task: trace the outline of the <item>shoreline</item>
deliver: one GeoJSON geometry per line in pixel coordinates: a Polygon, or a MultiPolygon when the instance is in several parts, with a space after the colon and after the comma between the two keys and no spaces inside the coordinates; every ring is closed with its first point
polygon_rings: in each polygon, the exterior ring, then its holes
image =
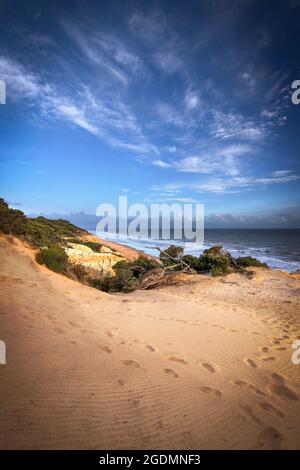
{"type": "MultiPolygon", "coordinates": [[[[117,248],[118,246],[122,249],[125,247],[143,255],[158,259],[157,250],[151,249],[151,245],[156,246],[167,247],[173,244],[179,246],[183,246],[186,254],[191,254],[198,257],[204,250],[215,245],[220,245],[233,256],[252,256],[267,264],[273,270],[279,270],[291,274],[299,270],[300,270],[300,261],[296,261],[293,259],[275,258],[268,253],[264,253],[261,248],[257,248],[253,249],[249,247],[247,249],[241,242],[239,248],[226,245],[225,243],[213,242],[205,243],[204,246],[200,246],[193,242],[179,242],[175,240],[163,241],[165,240],[139,239],[133,239],[129,237],[123,239],[125,243],[121,243],[120,240],[115,241],[111,241],[109,237],[107,240],[104,236],[99,238],[94,231],[90,231],[91,235],[109,246],[117,248]]],[[[217,229],[222,233],[223,229],[217,229]]],[[[299,231],[297,228],[295,231],[299,231]]]]}

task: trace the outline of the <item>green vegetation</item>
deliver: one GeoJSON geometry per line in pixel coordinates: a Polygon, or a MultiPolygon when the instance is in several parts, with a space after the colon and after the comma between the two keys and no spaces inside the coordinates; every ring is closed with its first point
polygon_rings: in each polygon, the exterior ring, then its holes
{"type": "Polygon", "coordinates": [[[62,247],[56,246],[57,247],[46,248],[39,251],[36,256],[36,260],[39,264],[43,264],[53,271],[62,273],[66,271],[68,262],[68,257],[62,247]]]}
{"type": "Polygon", "coordinates": [[[97,252],[99,253],[101,250],[102,244],[95,242],[86,242],[79,239],[73,238],[68,238],[64,240],[68,243],[71,243],[83,245],[88,247],[92,249],[92,251],[97,252]]]}
{"type": "Polygon", "coordinates": [[[66,274],[73,279],[83,283],[89,283],[89,277],[87,272],[85,268],[82,264],[76,263],[71,263],[69,262],[67,267],[66,274]]]}
{"type": "Polygon", "coordinates": [[[149,259],[141,255],[136,261],[125,261],[123,260],[116,263],[113,268],[115,272],[115,276],[109,276],[103,279],[92,279],[90,284],[99,289],[108,292],[119,292],[117,291],[129,292],[139,288],[141,286],[144,276],[154,270],[162,267],[158,262],[149,259]]]}
{"type": "Polygon", "coordinates": [[[245,256],[247,257],[240,257],[236,259],[236,262],[238,266],[246,268],[247,267],[261,267],[268,268],[268,265],[265,263],[260,262],[259,260],[255,258],[250,256],[245,256]]]}
{"type": "Polygon", "coordinates": [[[203,254],[198,257],[191,255],[183,255],[183,250],[181,247],[171,246],[160,255],[160,259],[165,267],[169,267],[173,262],[170,257],[171,256],[174,261],[179,263],[183,262],[196,272],[200,274],[210,274],[215,276],[218,275],[228,274],[232,272],[243,272],[245,267],[267,267],[267,265],[252,257],[243,257],[235,259],[227,252],[223,248],[222,246],[214,246],[208,249],[204,250],[203,254]]]}
{"type": "Polygon", "coordinates": [[[17,236],[26,241],[33,246],[38,247],[51,247],[65,244],[64,237],[73,237],[88,233],[67,221],[62,219],[54,220],[50,220],[44,217],[38,217],[33,219],[27,218],[23,212],[19,210],[10,209],[7,203],[2,199],[0,199],[0,231],[6,234],[17,236]]]}
{"type": "Polygon", "coordinates": [[[97,253],[101,251],[102,244],[95,242],[86,242],[78,238],[89,233],[64,220],[50,220],[44,217],[38,217],[33,219],[27,218],[23,212],[19,210],[10,209],[8,205],[4,200],[0,198],[0,229],[3,233],[16,236],[41,249],[36,256],[37,262],[45,265],[53,271],[63,273],[71,277],[101,290],[109,292],[116,292],[120,291],[127,292],[140,288],[150,287],[158,283],[174,271],[191,272],[202,274],[221,275],[233,272],[244,272],[246,267],[269,267],[265,264],[250,256],[234,258],[220,246],[214,246],[206,250],[198,257],[191,255],[184,255],[183,247],[172,245],[164,250],[160,250],[160,263],[141,255],[136,261],[120,261],[113,266],[115,276],[91,278],[87,270],[82,265],[69,262],[64,248],[69,242],[87,246],[97,253]]]}
{"type": "Polygon", "coordinates": [[[0,198],[0,230],[6,234],[19,236],[23,233],[27,218],[22,211],[10,209],[8,205],[4,200],[5,199],[0,198]]]}
{"type": "Polygon", "coordinates": [[[183,247],[172,245],[170,247],[160,252],[160,259],[162,263],[165,267],[169,267],[174,266],[174,270],[179,269],[184,253],[183,247]]]}

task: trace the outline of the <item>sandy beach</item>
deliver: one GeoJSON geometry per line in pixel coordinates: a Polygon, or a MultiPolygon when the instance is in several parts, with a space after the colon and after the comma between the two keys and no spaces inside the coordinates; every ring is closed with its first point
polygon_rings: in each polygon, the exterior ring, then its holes
{"type": "Polygon", "coordinates": [[[109,295],[50,271],[34,262],[34,252],[16,239],[12,242],[2,235],[0,241],[1,266],[0,339],[6,342],[8,364],[0,366],[0,449],[292,449],[300,447],[300,367],[291,362],[293,340],[300,337],[300,280],[296,277],[277,271],[255,268],[252,278],[239,274],[213,278],[197,275],[182,277],[181,285],[127,294],[109,295]]]}

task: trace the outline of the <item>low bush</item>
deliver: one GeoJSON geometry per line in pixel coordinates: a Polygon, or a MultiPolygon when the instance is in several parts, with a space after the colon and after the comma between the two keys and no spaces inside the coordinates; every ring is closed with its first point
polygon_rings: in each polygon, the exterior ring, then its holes
{"type": "Polygon", "coordinates": [[[100,279],[90,279],[90,284],[96,288],[106,292],[130,292],[140,287],[140,284],[145,274],[161,266],[159,263],[154,260],[149,259],[141,255],[139,258],[131,262],[123,260],[116,263],[113,267],[116,276],[110,276],[100,279]]]}
{"type": "Polygon", "coordinates": [[[253,257],[249,256],[244,256],[246,257],[240,257],[236,259],[236,261],[237,265],[244,268],[249,267],[261,267],[268,268],[268,265],[265,263],[263,263],[257,259],[253,257]]]}
{"type": "Polygon", "coordinates": [[[4,200],[0,198],[0,231],[6,234],[17,236],[26,241],[30,244],[36,247],[51,247],[65,244],[64,237],[73,237],[85,234],[87,234],[87,232],[67,221],[61,219],[55,220],[51,220],[44,217],[30,218],[26,217],[22,211],[9,208],[8,204],[4,200]]]}
{"type": "Polygon", "coordinates": [[[92,251],[96,252],[100,252],[103,245],[99,243],[95,242],[86,242],[76,238],[69,238],[65,240],[66,242],[71,243],[83,245],[88,247],[92,249],[92,251]]]}
{"type": "MultiPolygon", "coordinates": [[[[178,246],[174,245],[171,245],[170,247],[166,249],[162,252],[160,252],[160,259],[163,265],[163,266],[168,267],[178,264],[179,265],[181,260],[182,259],[184,254],[184,250],[183,247],[178,246]]],[[[179,269],[178,265],[177,269],[179,269]]],[[[176,267],[174,268],[176,271],[176,267]]]]}
{"type": "Polygon", "coordinates": [[[197,272],[200,270],[199,263],[199,258],[192,255],[186,255],[182,257],[183,262],[187,264],[193,269],[197,272]]]}
{"type": "Polygon", "coordinates": [[[87,279],[88,281],[88,274],[85,268],[82,264],[74,263],[68,263],[67,270],[67,274],[70,275],[68,276],[76,279],[79,281],[84,283],[87,279]]]}
{"type": "Polygon", "coordinates": [[[36,256],[36,261],[40,264],[46,265],[50,269],[54,271],[59,273],[64,272],[67,268],[68,258],[64,250],[59,246],[54,246],[54,247],[42,249],[40,251],[36,256]]]}
{"type": "Polygon", "coordinates": [[[227,274],[231,272],[233,267],[231,258],[226,256],[220,256],[204,254],[198,258],[198,267],[197,272],[201,273],[202,272],[210,272],[214,275],[227,274]]]}

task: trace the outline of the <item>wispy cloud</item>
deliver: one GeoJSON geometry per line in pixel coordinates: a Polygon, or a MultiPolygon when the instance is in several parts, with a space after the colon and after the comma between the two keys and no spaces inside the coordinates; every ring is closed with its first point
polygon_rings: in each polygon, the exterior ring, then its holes
{"type": "Polygon", "coordinates": [[[71,123],[83,129],[106,142],[113,147],[129,150],[134,153],[159,155],[159,151],[157,147],[149,142],[137,122],[137,118],[127,105],[115,94],[106,94],[105,99],[100,98],[94,94],[90,88],[79,83],[75,91],[66,87],[59,90],[54,83],[49,83],[40,76],[27,70],[25,66],[18,62],[8,58],[0,56],[0,73],[5,79],[10,91],[9,95],[16,100],[27,98],[27,105],[33,104],[39,108],[41,117],[46,120],[53,119],[71,123]]]}
{"type": "Polygon", "coordinates": [[[138,76],[140,77],[144,75],[144,65],[142,59],[128,47],[126,43],[114,36],[93,31],[85,31],[79,28],[74,24],[64,21],[61,22],[64,29],[80,50],[91,64],[100,68],[106,72],[109,76],[125,86],[128,86],[130,80],[134,77],[138,76]]]}
{"type": "Polygon", "coordinates": [[[239,158],[251,153],[254,149],[248,144],[233,144],[227,146],[211,148],[210,151],[203,151],[202,155],[196,155],[190,156],[177,160],[169,161],[167,162],[161,159],[152,161],[152,164],[161,168],[171,168],[179,172],[189,173],[210,174],[224,174],[234,176],[239,174],[240,168],[240,162],[239,158]]]}
{"type": "Polygon", "coordinates": [[[188,90],[185,95],[184,100],[185,105],[188,111],[191,111],[198,107],[200,104],[200,93],[194,90],[188,90]]]}
{"type": "Polygon", "coordinates": [[[239,139],[251,141],[261,141],[266,135],[266,128],[264,123],[253,119],[245,118],[241,113],[226,113],[220,110],[215,110],[213,113],[213,117],[211,127],[211,135],[216,138],[223,139],[239,139]]]}
{"type": "Polygon", "coordinates": [[[152,186],[152,190],[156,191],[175,190],[173,189],[182,190],[187,190],[198,193],[214,193],[218,194],[231,193],[236,193],[246,189],[249,190],[261,187],[278,184],[283,184],[293,182],[299,180],[300,176],[291,174],[275,176],[273,174],[262,177],[245,177],[217,178],[210,179],[206,181],[197,183],[170,183],[152,186]]]}
{"type": "Polygon", "coordinates": [[[172,51],[161,51],[163,52],[159,52],[154,55],[154,63],[164,72],[168,74],[172,74],[176,72],[181,70],[183,66],[183,62],[182,61],[176,53],[172,51]]]}
{"type": "Polygon", "coordinates": [[[9,95],[12,100],[20,98],[34,98],[38,96],[42,91],[42,86],[44,89],[45,85],[41,85],[39,77],[33,73],[28,71],[23,65],[7,57],[0,56],[0,73],[1,79],[5,81],[8,87],[11,92],[9,95]]]}

